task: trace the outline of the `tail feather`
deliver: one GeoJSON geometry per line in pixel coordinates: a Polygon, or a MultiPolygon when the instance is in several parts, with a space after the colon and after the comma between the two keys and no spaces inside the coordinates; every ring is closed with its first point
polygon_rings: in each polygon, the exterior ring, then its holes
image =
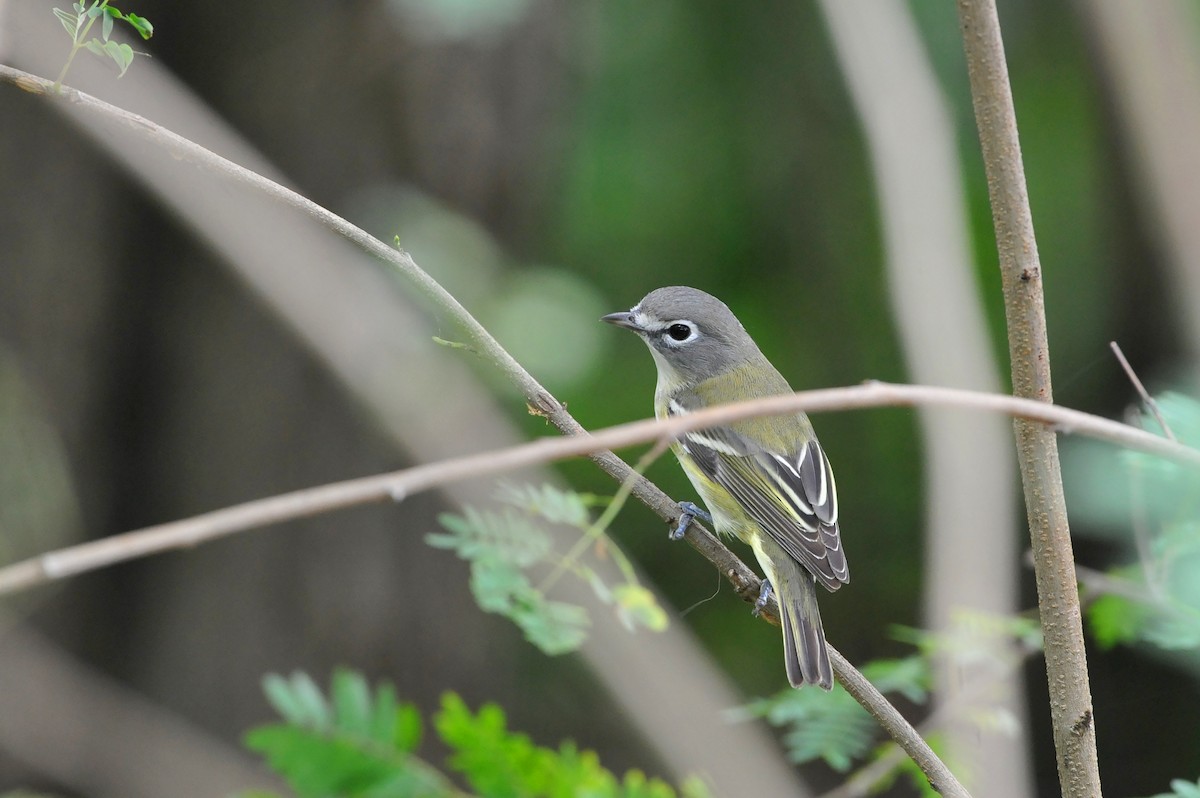
{"type": "Polygon", "coordinates": [[[774,585],[779,601],[784,641],[785,664],[789,681],[793,687],[801,687],[805,684],[815,684],[827,691],[833,688],[833,675],[818,607],[815,583],[809,574],[798,568],[792,578],[779,579],[779,584],[774,585]]]}

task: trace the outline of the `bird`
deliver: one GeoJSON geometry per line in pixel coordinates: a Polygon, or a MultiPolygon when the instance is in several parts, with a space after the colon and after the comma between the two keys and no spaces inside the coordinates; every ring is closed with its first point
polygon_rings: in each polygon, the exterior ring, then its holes
{"type": "MultiPolygon", "coordinates": [[[[670,537],[680,539],[694,517],[711,520],[719,534],[734,536],[750,546],[765,576],[754,611],[761,612],[774,592],[779,603],[787,678],[793,687],[814,684],[827,691],[833,688],[833,675],[817,600],[817,583],[834,592],[850,580],[840,534],[837,491],[832,469],[806,414],[797,413],[740,420],[726,425],[688,431],[670,444],[673,451],[708,512],[689,502],[680,502],[681,516],[670,537]]],[[[636,333],[647,345],[658,370],[653,409],[658,419],[678,417],[724,403],[793,393],[789,383],[768,360],[728,306],[707,292],[684,286],[668,286],[651,291],[629,310],[610,314],[600,320],[636,333]]]]}

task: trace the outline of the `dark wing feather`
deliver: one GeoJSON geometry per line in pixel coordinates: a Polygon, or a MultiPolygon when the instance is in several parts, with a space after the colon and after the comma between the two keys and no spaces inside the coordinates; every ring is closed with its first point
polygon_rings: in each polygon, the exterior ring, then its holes
{"type": "Polygon", "coordinates": [[[803,565],[828,589],[835,590],[849,581],[848,566],[840,541],[836,487],[828,460],[817,441],[812,438],[800,447],[800,451],[782,455],[766,451],[732,429],[725,427],[686,432],[681,441],[701,471],[731,494],[753,519],[791,556],[803,565]]]}

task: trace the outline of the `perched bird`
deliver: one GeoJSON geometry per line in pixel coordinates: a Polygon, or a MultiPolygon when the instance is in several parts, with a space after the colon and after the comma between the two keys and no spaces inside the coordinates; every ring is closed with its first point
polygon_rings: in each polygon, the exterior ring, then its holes
{"type": "MultiPolygon", "coordinates": [[[[847,562],[840,542],[836,488],[831,467],[806,415],[801,412],[780,416],[755,418],[686,433],[671,447],[711,515],[686,501],[673,538],[681,537],[692,517],[710,517],[719,533],[733,535],[751,546],[766,577],[755,611],[765,606],[773,589],[780,605],[787,675],[793,687],[812,684],[831,690],[833,676],[817,602],[816,582],[833,591],[849,581],[847,562]]],[[[678,416],[722,403],[793,393],[787,382],[769,362],[729,308],[714,296],[690,287],[674,286],[654,290],[628,311],[606,315],[601,320],[636,332],[648,346],[658,369],[654,414],[660,419],[678,416]]]]}

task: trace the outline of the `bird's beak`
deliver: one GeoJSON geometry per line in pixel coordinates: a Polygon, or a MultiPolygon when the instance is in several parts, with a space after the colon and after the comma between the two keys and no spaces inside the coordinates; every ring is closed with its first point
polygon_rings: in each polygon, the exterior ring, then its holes
{"type": "Polygon", "coordinates": [[[634,314],[630,311],[623,311],[602,316],[600,320],[635,332],[642,332],[643,328],[634,321],[634,314]]]}

